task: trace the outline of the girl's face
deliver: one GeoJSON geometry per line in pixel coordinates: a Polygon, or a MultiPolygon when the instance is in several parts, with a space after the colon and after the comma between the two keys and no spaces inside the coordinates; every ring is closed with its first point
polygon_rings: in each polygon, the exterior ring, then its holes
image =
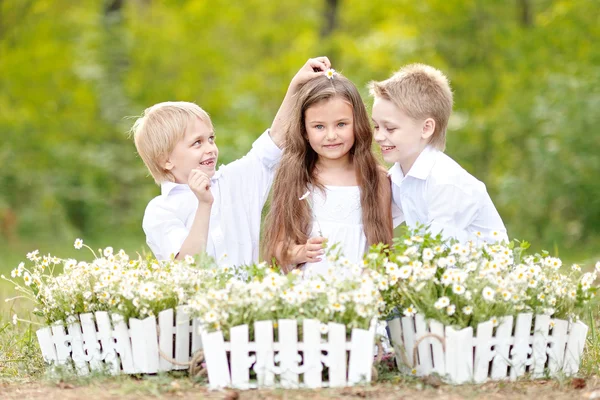
{"type": "Polygon", "coordinates": [[[349,157],[349,153],[355,142],[354,129],[353,108],[347,101],[339,97],[333,97],[333,98],[321,101],[309,107],[305,112],[305,126],[308,141],[313,150],[317,153],[320,161],[346,161],[349,157]]]}

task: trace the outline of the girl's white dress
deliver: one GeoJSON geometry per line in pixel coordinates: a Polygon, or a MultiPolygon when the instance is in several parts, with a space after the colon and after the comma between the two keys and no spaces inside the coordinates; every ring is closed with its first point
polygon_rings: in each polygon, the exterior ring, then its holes
{"type": "MultiPolygon", "coordinates": [[[[328,247],[339,242],[337,249],[341,250],[341,256],[346,258],[352,263],[362,263],[363,256],[367,248],[367,240],[363,230],[362,217],[362,211],[360,199],[360,188],[356,186],[325,186],[325,193],[318,189],[314,189],[311,196],[305,200],[310,201],[313,215],[313,224],[311,237],[319,236],[321,231],[323,237],[328,239],[328,247]]],[[[303,268],[305,277],[317,274],[325,274],[331,264],[327,259],[327,255],[323,255],[321,261],[316,263],[306,263],[303,268]]]]}

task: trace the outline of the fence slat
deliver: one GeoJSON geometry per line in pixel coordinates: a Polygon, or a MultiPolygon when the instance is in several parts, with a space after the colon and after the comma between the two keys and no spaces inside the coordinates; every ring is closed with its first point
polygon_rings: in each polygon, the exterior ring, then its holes
{"type": "Polygon", "coordinates": [[[492,342],[493,324],[490,320],[486,322],[479,323],[477,327],[474,354],[474,373],[473,378],[475,383],[482,383],[486,381],[488,377],[489,364],[492,359],[494,354],[491,349],[492,342]]]}
{"type": "MultiPolygon", "coordinates": [[[[184,364],[190,361],[190,315],[186,312],[184,306],[178,306],[176,309],[175,341],[175,360],[180,363],[184,364]]],[[[171,368],[179,370],[189,368],[185,365],[175,365],[171,368]]]]}
{"type": "MultiPolygon", "coordinates": [[[[326,357],[329,374],[329,387],[342,387],[347,385],[347,378],[346,374],[347,368],[346,339],[346,329],[345,325],[330,322],[328,326],[327,357],[326,357]]],[[[370,345],[364,347],[367,347],[371,350],[370,345]]]]}
{"type": "Polygon", "coordinates": [[[374,339],[374,326],[372,326],[371,330],[367,330],[354,328],[351,333],[351,339],[349,363],[348,376],[348,385],[354,385],[360,383],[367,383],[371,381],[372,367],[374,358],[371,345],[374,339]]]}
{"type": "Polygon", "coordinates": [[[202,343],[200,333],[200,328],[201,322],[199,318],[194,318],[192,322],[192,333],[191,331],[192,339],[192,344],[191,351],[192,355],[198,350],[202,349],[202,343]]]}
{"type": "MultiPolygon", "coordinates": [[[[433,371],[443,377],[446,373],[444,347],[441,341],[437,339],[433,338],[431,341],[433,357],[433,371]]],[[[444,324],[434,320],[429,321],[430,328],[430,332],[445,341],[444,328],[444,324]]]]}
{"type": "Polygon", "coordinates": [[[560,320],[554,320],[555,324],[549,340],[550,344],[548,351],[549,358],[548,367],[551,376],[557,375],[563,365],[567,339],[568,322],[564,320],[560,320]]]}
{"type": "Polygon", "coordinates": [[[303,356],[304,384],[309,388],[319,388],[322,384],[322,379],[321,374],[322,370],[321,353],[321,339],[320,322],[313,319],[305,319],[303,322],[303,341],[304,345],[303,356]]]}
{"type": "Polygon", "coordinates": [[[450,327],[446,327],[446,370],[451,382],[455,384],[460,384],[470,382],[473,377],[473,331],[472,326],[458,331],[456,331],[450,327]]]}
{"type": "Polygon", "coordinates": [[[412,369],[411,373],[413,372],[416,374],[417,365],[413,365],[414,355],[413,357],[414,349],[414,345],[416,341],[415,334],[415,328],[414,317],[402,317],[401,321],[402,323],[402,328],[403,336],[405,347],[405,351],[407,360],[410,364],[408,367],[412,369]]]}
{"type": "MultiPolygon", "coordinates": [[[[421,376],[428,375],[432,372],[433,365],[431,347],[432,338],[428,337],[422,340],[421,340],[418,346],[418,358],[417,375],[421,376]]],[[[429,333],[423,315],[417,314],[415,317],[416,338],[418,340],[429,333]]]]}
{"type": "Polygon", "coordinates": [[[83,345],[83,339],[81,327],[78,321],[68,325],[68,332],[71,339],[71,346],[72,354],[71,356],[76,368],[78,374],[84,376],[89,374],[89,369],[86,356],[83,345]]]}
{"type": "Polygon", "coordinates": [[[202,341],[204,344],[204,355],[208,371],[209,385],[211,389],[218,389],[230,386],[231,384],[231,380],[223,336],[221,331],[217,331],[208,333],[204,330],[201,331],[202,341]]]}
{"type": "Polygon", "coordinates": [[[159,312],[158,325],[159,323],[159,346],[161,354],[159,362],[159,371],[168,371],[172,370],[174,366],[167,358],[174,359],[174,352],[173,347],[175,338],[174,337],[174,322],[173,324],[174,312],[173,308],[159,312]]]}
{"type": "Polygon", "coordinates": [[[396,364],[400,372],[407,373],[410,371],[410,366],[404,362],[404,357],[406,357],[401,322],[401,318],[396,318],[387,321],[390,337],[390,341],[395,354],[396,364]]]}
{"type": "Polygon", "coordinates": [[[298,351],[298,341],[297,324],[296,320],[286,319],[282,319],[278,321],[278,338],[280,346],[279,355],[279,364],[281,369],[280,380],[282,387],[287,388],[298,388],[299,378],[297,373],[298,369],[298,360],[299,356],[298,351]]]}
{"type": "Polygon", "coordinates": [[[52,333],[50,327],[44,327],[36,331],[36,335],[39,343],[44,361],[49,364],[57,364],[58,358],[54,344],[52,338],[52,333]]]}
{"type": "Polygon", "coordinates": [[[240,389],[249,389],[249,371],[250,365],[248,365],[249,353],[249,334],[248,325],[241,325],[230,328],[230,337],[231,349],[230,354],[231,382],[233,387],[240,389]]]}
{"type": "Polygon", "coordinates": [[[98,338],[93,314],[89,313],[80,314],[80,319],[84,344],[83,346],[89,360],[89,366],[92,371],[99,371],[103,369],[104,365],[101,352],[101,346],[98,338]]]}
{"type": "Polygon", "coordinates": [[[256,362],[254,369],[257,375],[258,385],[260,387],[268,387],[274,385],[274,363],[273,336],[273,325],[272,321],[256,321],[254,325],[255,329],[256,357],[256,362]]]}
{"type": "Polygon", "coordinates": [[[57,365],[66,365],[71,357],[71,353],[70,338],[66,334],[62,321],[58,321],[51,326],[52,336],[53,341],[56,349],[57,357],[57,365]]]}
{"type": "Polygon", "coordinates": [[[133,355],[131,345],[131,340],[128,328],[122,316],[118,314],[112,314],[113,330],[113,336],[116,341],[115,346],[121,361],[121,366],[124,373],[137,373],[142,372],[134,367],[133,355]]]}
{"type": "Polygon", "coordinates": [[[544,372],[547,356],[547,348],[550,317],[546,315],[536,315],[535,319],[533,339],[533,355],[532,378],[540,378],[544,376],[544,372]]]}
{"type": "Polygon", "coordinates": [[[568,340],[566,348],[563,367],[563,371],[567,376],[576,374],[578,372],[582,356],[588,330],[588,327],[580,321],[571,324],[568,340]]]}
{"type": "Polygon", "coordinates": [[[144,373],[155,373],[159,371],[158,346],[158,342],[156,328],[156,319],[153,315],[143,320],[133,319],[129,320],[134,370],[144,373]]]}
{"type": "Polygon", "coordinates": [[[522,313],[517,316],[516,321],[513,346],[511,350],[511,362],[510,379],[514,381],[519,377],[524,375],[528,356],[532,350],[529,343],[530,334],[532,323],[532,313],[522,313]]]}
{"type": "Polygon", "coordinates": [[[120,371],[120,362],[117,356],[115,345],[115,340],[112,333],[112,327],[109,316],[107,312],[99,311],[95,313],[95,317],[98,330],[98,335],[102,348],[102,358],[105,363],[109,364],[109,372],[112,374],[118,374],[120,371]]]}
{"type": "Polygon", "coordinates": [[[510,344],[512,340],[512,330],[513,316],[506,316],[501,319],[496,331],[495,340],[495,355],[492,364],[492,370],[491,374],[492,380],[506,379],[509,363],[509,354],[510,344]]]}

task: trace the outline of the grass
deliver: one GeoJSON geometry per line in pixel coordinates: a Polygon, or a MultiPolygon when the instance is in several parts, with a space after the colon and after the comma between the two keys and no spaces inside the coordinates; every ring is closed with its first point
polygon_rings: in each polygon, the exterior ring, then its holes
{"type": "MultiPolygon", "coordinates": [[[[98,374],[83,378],[64,372],[51,375],[47,373],[40,353],[35,334],[36,326],[22,322],[12,325],[12,314],[16,311],[21,318],[28,319],[32,305],[21,301],[7,303],[0,301],[0,398],[9,399],[37,398],[46,400],[91,397],[99,399],[112,398],[155,398],[164,396],[182,398],[219,398],[223,399],[292,398],[304,399],[309,395],[312,399],[361,398],[395,399],[399,397],[419,399],[430,398],[530,398],[534,396],[541,398],[566,398],[592,396],[593,388],[600,387],[600,339],[598,322],[600,314],[600,309],[595,310],[584,318],[590,328],[586,348],[579,375],[584,381],[563,378],[559,379],[515,382],[489,382],[483,385],[465,385],[457,387],[442,384],[438,381],[401,376],[384,364],[378,367],[378,381],[371,386],[313,391],[299,390],[292,391],[279,389],[242,392],[229,391],[219,392],[210,392],[203,383],[189,379],[185,373],[171,373],[152,376],[110,376],[98,374]]],[[[60,257],[67,257],[91,259],[91,255],[75,249],[71,244],[47,242],[23,242],[9,245],[0,243],[0,273],[7,274],[24,259],[27,252],[38,248],[42,254],[51,253],[60,257]]],[[[560,254],[566,266],[576,262],[587,268],[591,268],[596,260],[600,260],[596,248],[583,248],[578,252],[570,249],[560,254]]],[[[143,242],[143,238],[133,237],[118,242],[129,254],[148,252],[143,242]]],[[[0,300],[15,294],[9,283],[0,281],[0,300]]],[[[118,244],[108,239],[85,241],[94,248],[118,244]]]]}

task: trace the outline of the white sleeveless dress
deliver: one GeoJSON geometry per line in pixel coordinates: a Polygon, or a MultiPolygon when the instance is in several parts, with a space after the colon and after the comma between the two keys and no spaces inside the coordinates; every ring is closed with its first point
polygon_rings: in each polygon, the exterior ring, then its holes
{"type": "MultiPolygon", "coordinates": [[[[367,248],[367,240],[363,230],[362,217],[362,210],[360,200],[360,188],[356,186],[325,186],[325,193],[318,189],[313,190],[311,196],[307,199],[311,204],[313,216],[313,225],[310,237],[318,236],[321,229],[322,236],[328,239],[328,247],[339,242],[340,254],[352,263],[362,263],[363,256],[367,248]]],[[[305,277],[317,274],[325,274],[330,265],[325,254],[321,261],[316,263],[306,263],[303,268],[305,277]]]]}

